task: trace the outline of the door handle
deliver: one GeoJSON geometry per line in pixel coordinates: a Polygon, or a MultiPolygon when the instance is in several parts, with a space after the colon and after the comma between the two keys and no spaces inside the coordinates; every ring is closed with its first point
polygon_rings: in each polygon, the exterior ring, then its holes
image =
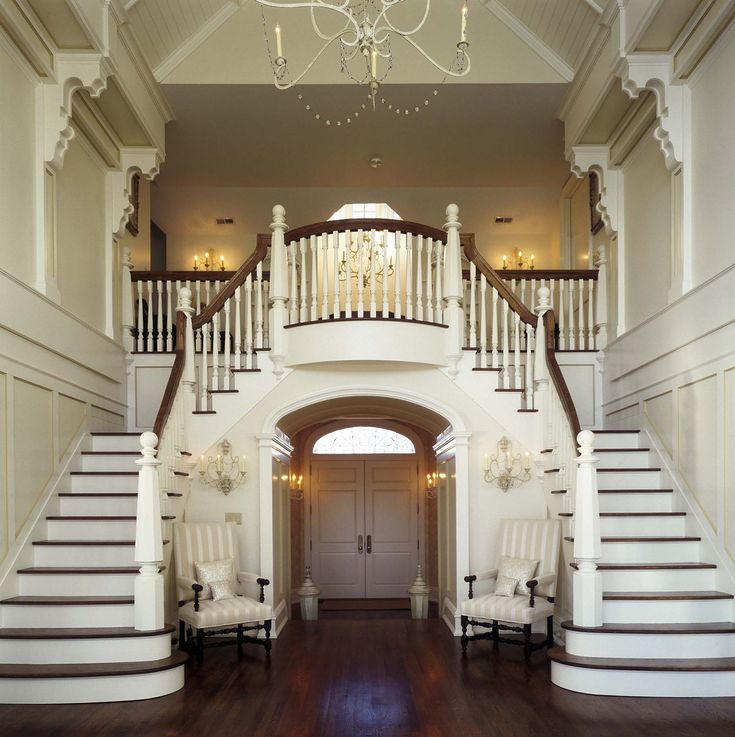
{"type": "Polygon", "coordinates": [[[367,552],[369,555],[372,551],[372,537],[369,533],[367,536],[367,552]]]}
{"type": "Polygon", "coordinates": [[[363,535],[359,535],[358,538],[358,554],[362,554],[363,550],[363,535]]]}

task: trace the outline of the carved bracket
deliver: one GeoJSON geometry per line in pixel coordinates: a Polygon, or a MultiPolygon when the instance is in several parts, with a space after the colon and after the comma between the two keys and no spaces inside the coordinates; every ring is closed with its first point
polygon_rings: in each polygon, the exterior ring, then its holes
{"type": "Polygon", "coordinates": [[[571,170],[578,178],[582,178],[587,172],[592,171],[597,174],[600,184],[600,199],[596,207],[602,218],[607,233],[611,234],[618,231],[619,209],[622,205],[620,193],[622,181],[622,172],[618,169],[611,167],[609,163],[609,148],[604,145],[579,145],[572,147],[570,161],[571,170]]]}
{"type": "Polygon", "coordinates": [[[657,127],[654,134],[664,155],[667,168],[672,172],[683,162],[685,119],[685,95],[688,88],[682,84],[673,84],[673,58],[671,54],[648,53],[629,53],[621,59],[615,72],[622,79],[622,88],[631,99],[637,98],[644,89],[651,90],[656,98],[657,127]]]}
{"type": "Polygon", "coordinates": [[[111,73],[111,65],[108,59],[99,53],[71,52],[61,52],[55,55],[55,68],[56,78],[54,82],[42,86],[44,138],[44,151],[45,161],[55,170],[60,170],[63,165],[63,159],[74,136],[74,131],[71,125],[72,107],[72,98],[75,91],[85,88],[93,98],[99,97],[106,88],[107,80],[111,73]]]}
{"type": "Polygon", "coordinates": [[[135,174],[140,174],[149,180],[153,180],[158,174],[163,158],[156,147],[125,147],[120,150],[120,169],[108,172],[110,195],[112,199],[111,205],[112,221],[112,231],[115,236],[120,236],[134,210],[134,206],[131,200],[132,188],[132,179],[135,174]]]}

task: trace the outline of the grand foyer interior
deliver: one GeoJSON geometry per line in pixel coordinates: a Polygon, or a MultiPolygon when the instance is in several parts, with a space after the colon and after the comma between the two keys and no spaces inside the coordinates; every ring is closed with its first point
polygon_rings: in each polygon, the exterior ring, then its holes
{"type": "MultiPolygon", "coordinates": [[[[550,678],[564,689],[606,695],[735,696],[735,581],[733,259],[728,215],[733,196],[735,4],[729,0],[479,1],[469,5],[470,74],[448,82],[408,47],[399,46],[373,113],[363,87],[346,82],[336,59],[321,58],[302,86],[276,91],[264,41],[276,17],[253,2],[226,0],[3,0],[0,4],[1,141],[0,234],[0,459],[0,679],[3,702],[132,701],[184,690],[185,655],[170,646],[177,617],[170,538],[174,520],[235,523],[243,570],[266,576],[278,658],[306,564],[330,596],[395,597],[423,564],[445,636],[458,635],[466,575],[493,566],[501,519],[558,518],[563,530],[550,678]],[[413,459],[316,459],[313,444],[329,431],[361,425],[398,431],[413,442],[413,459]],[[509,437],[530,478],[506,492],[491,483],[485,461],[509,437]],[[245,480],[227,495],[205,483],[202,474],[228,440],[245,480]],[[598,472],[577,482],[577,433],[593,428],[598,472]],[[158,468],[144,462],[137,494],[141,431],[156,430],[158,468]],[[355,577],[328,567],[322,546],[339,543],[355,577]],[[380,509],[374,473],[378,460],[397,493],[380,509]],[[381,551],[381,528],[404,545],[381,551]],[[326,478],[339,469],[351,472],[354,486],[326,478]],[[370,534],[375,558],[358,548],[370,534]],[[340,514],[330,482],[342,493],[340,514]]],[[[421,40],[435,54],[456,47],[461,6],[447,3],[433,7],[421,40]]],[[[317,42],[286,12],[278,18],[293,68],[306,63],[317,42]]]]}

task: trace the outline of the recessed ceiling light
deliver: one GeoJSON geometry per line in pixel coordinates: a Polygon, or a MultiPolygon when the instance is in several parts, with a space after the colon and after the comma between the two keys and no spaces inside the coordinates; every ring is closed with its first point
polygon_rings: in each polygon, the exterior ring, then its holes
{"type": "Polygon", "coordinates": [[[383,162],[382,158],[378,157],[372,157],[369,162],[369,164],[372,168],[377,169],[383,166],[383,162]]]}
{"type": "Polygon", "coordinates": [[[496,224],[503,223],[509,223],[513,222],[513,218],[508,216],[495,216],[495,220],[494,218],[496,224]]]}
{"type": "Polygon", "coordinates": [[[234,223],[234,219],[230,217],[226,218],[217,218],[215,222],[219,225],[233,225],[234,223]]]}

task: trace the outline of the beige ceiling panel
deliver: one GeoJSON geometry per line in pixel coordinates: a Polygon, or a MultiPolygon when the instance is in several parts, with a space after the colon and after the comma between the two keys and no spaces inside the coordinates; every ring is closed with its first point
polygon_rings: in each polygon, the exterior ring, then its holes
{"type": "Polygon", "coordinates": [[[85,33],[67,4],[61,0],[28,0],[28,4],[37,15],[58,48],[63,49],[91,49],[92,47],[85,33]]]}
{"type": "Polygon", "coordinates": [[[701,0],[666,0],[656,14],[638,43],[636,51],[668,51],[679,36],[689,20],[701,4],[701,0]]]}

